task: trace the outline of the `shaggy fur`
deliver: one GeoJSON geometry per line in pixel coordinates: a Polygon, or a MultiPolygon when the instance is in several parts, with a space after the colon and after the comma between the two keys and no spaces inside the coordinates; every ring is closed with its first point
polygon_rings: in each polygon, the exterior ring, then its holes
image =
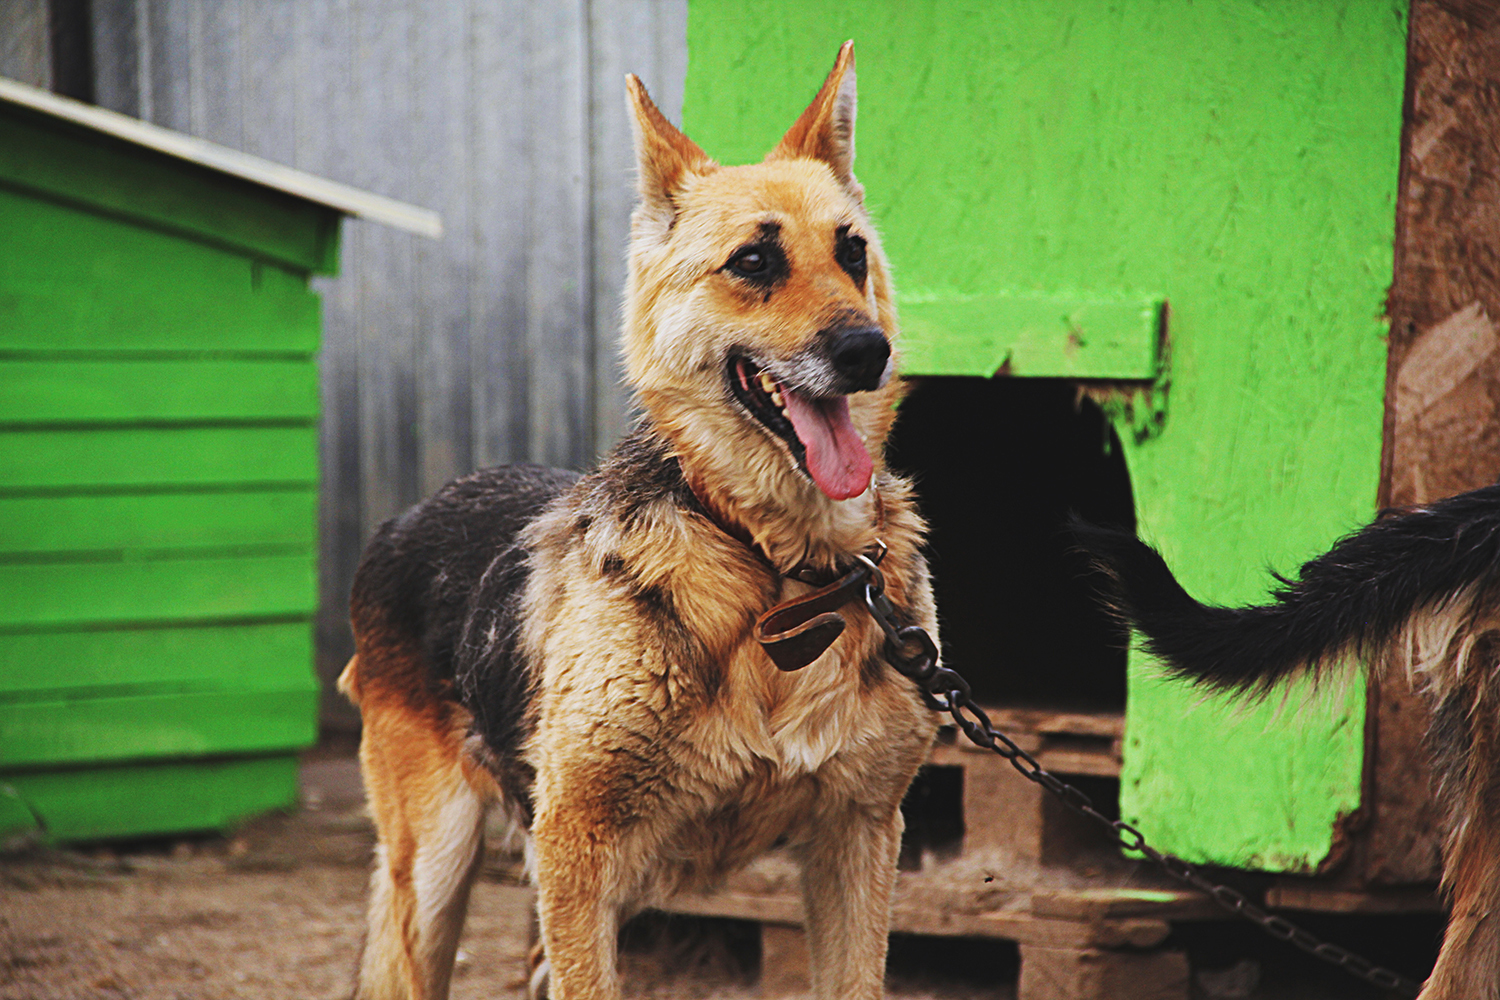
{"type": "Polygon", "coordinates": [[[888,268],[852,172],[854,105],[853,47],[846,45],[818,96],[762,164],[722,168],[662,117],[635,78],[628,79],[639,153],[640,199],[633,221],[624,337],[628,376],[644,417],[597,471],[581,478],[535,467],[492,468],[456,482],[378,531],[357,573],[351,605],[357,650],[340,683],[364,716],[361,763],[380,837],[357,997],[445,997],[469,887],[479,860],[484,809],[499,800],[528,833],[550,991],[554,1000],[618,998],[615,945],[621,919],[677,892],[701,891],[776,844],[801,861],[814,994],[825,1000],[880,997],[890,902],[902,825],[899,803],[929,749],[937,724],[912,685],[884,663],[880,629],[851,607],[846,632],[817,660],[794,674],[777,670],[751,633],[757,615],[814,587],[791,577],[834,573],[883,539],[886,589],[905,622],[937,630],[918,517],[907,484],[883,468],[883,449],[900,389],[891,374],[897,325],[888,268]]]}
{"type": "Polygon", "coordinates": [[[1500,995],[1500,487],[1494,486],[1384,516],[1304,565],[1297,580],[1282,580],[1269,605],[1240,608],[1207,607],[1186,594],[1158,553],[1131,535],[1075,523],[1080,542],[1097,556],[1109,580],[1112,606],[1144,635],[1144,645],[1176,675],[1213,688],[1263,695],[1281,680],[1302,671],[1320,672],[1351,664],[1406,671],[1431,699],[1435,714],[1429,737],[1449,815],[1443,879],[1453,910],[1439,958],[1422,994],[1423,1000],[1496,1000],[1500,995]]]}

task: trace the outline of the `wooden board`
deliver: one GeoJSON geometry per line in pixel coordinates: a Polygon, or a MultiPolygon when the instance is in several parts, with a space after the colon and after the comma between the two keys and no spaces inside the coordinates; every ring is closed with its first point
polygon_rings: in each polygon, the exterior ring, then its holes
{"type": "Polygon", "coordinates": [[[1118,739],[1123,738],[1125,727],[1125,715],[1117,712],[1087,712],[1006,706],[984,706],[993,724],[1006,732],[1019,731],[1048,735],[1098,737],[1118,739]]]}
{"type": "Polygon", "coordinates": [[[126,487],[205,486],[252,484],[312,484],[317,482],[317,428],[312,426],[228,427],[187,427],[0,431],[0,491],[85,491],[126,487]]]}
{"type": "MultiPolygon", "coordinates": [[[[1493,349],[1500,312],[1500,243],[1475,221],[1500,211],[1500,111],[1488,96],[1500,71],[1494,4],[1460,4],[1426,1],[1413,3],[1408,67],[1410,99],[1403,132],[1402,181],[1398,198],[1394,277],[1387,305],[1390,323],[1381,496],[1382,506],[1422,503],[1492,483],[1500,474],[1500,354],[1493,349]]],[[[1356,884],[1394,885],[1435,880],[1440,872],[1444,822],[1423,737],[1431,717],[1425,699],[1414,693],[1406,679],[1393,671],[1371,693],[1371,759],[1368,775],[1372,792],[1352,879],[1356,884]]]]}
{"type": "Polygon", "coordinates": [[[635,162],[630,120],[622,111],[620,84],[627,72],[637,74],[648,87],[654,101],[672,121],[679,121],[687,65],[686,30],[687,0],[656,0],[650,4],[629,0],[589,0],[588,23],[591,122],[588,132],[592,191],[592,274],[593,370],[594,449],[602,453],[629,428],[631,400],[620,378],[620,317],[622,313],[630,213],[634,203],[635,162]]]}
{"type": "Polygon", "coordinates": [[[442,220],[436,213],[319,177],[224,146],[153,125],[93,105],[94,79],[89,50],[94,47],[87,9],[69,10],[65,13],[53,11],[53,45],[68,56],[51,90],[22,84],[16,80],[0,79],[0,103],[9,104],[9,113],[35,112],[45,126],[73,132],[81,128],[99,140],[115,139],[135,153],[159,153],[170,159],[163,170],[202,168],[222,180],[250,182],[264,196],[288,195],[334,212],[353,215],[435,239],[442,234],[442,220]]]}
{"type": "Polygon", "coordinates": [[[1021,952],[1021,972],[1017,992],[1017,1000],[1187,1000],[1192,995],[1188,955],[1182,952],[1166,951],[1143,954],[1124,954],[1093,949],[1078,949],[1023,945],[1021,952]]]}
{"type": "MultiPolygon", "coordinates": [[[[1124,729],[1123,713],[1070,711],[985,705],[984,709],[994,728],[1010,737],[1024,750],[1033,755],[1044,768],[1059,774],[1119,777],[1122,761],[1121,748],[1124,729]]],[[[970,766],[976,755],[994,757],[993,751],[974,744],[950,726],[944,726],[931,753],[930,764],[970,766]]]]}
{"type": "Polygon", "coordinates": [[[94,558],[131,551],[139,554],[182,556],[186,550],[199,550],[199,554],[315,554],[317,490],[307,485],[281,489],[239,490],[190,493],[92,494],[62,496],[0,496],[0,559],[14,560],[45,555],[51,558],[67,553],[94,558]]]}
{"type": "Polygon", "coordinates": [[[1207,895],[1199,891],[1186,889],[1140,889],[1111,887],[1096,889],[1045,890],[1032,895],[1031,911],[1035,916],[1086,921],[1144,916],[1160,919],[1215,919],[1225,916],[1225,912],[1207,895]]]}
{"type": "MultiPolygon", "coordinates": [[[[1045,769],[1063,775],[1088,775],[1106,777],[1118,777],[1122,765],[1117,745],[1111,741],[1097,740],[1061,740],[1035,737],[1023,732],[1018,738],[1011,731],[1002,729],[1023,749],[1032,754],[1045,769]]],[[[953,745],[937,745],[933,749],[929,762],[939,765],[969,765],[978,757],[985,755],[993,756],[993,751],[960,743],[953,745]]]]}
{"type": "MultiPolygon", "coordinates": [[[[1203,600],[1235,604],[1265,596],[1267,563],[1288,572],[1375,512],[1385,332],[1375,312],[1389,284],[1405,55],[1404,5],[1318,5],[1253,9],[1235,2],[1124,4],[1076,17],[1064,4],[956,5],[929,0],[852,5],[824,0],[751,7],[731,0],[692,0],[688,28],[691,62],[683,112],[687,132],[723,163],[759,160],[801,110],[844,39],[857,38],[860,92],[857,171],[898,276],[899,302],[984,301],[1021,293],[1093,301],[1169,301],[1171,350],[1165,410],[1131,388],[1109,405],[1119,431],[1142,531],[1162,547],[1186,586],[1203,600]]],[[[1273,870],[1310,871],[1331,858],[1341,818],[1361,805],[1364,694],[1297,712],[1250,708],[1163,679],[1158,667],[1135,655],[1129,678],[1121,810],[1159,846],[1194,860],[1273,870]]]]}
{"type": "Polygon", "coordinates": [[[1418,888],[1413,887],[1365,890],[1348,890],[1312,883],[1300,883],[1274,885],[1266,890],[1265,903],[1268,908],[1344,914],[1385,914],[1444,911],[1444,900],[1432,887],[1418,888]]]}
{"type": "Polygon", "coordinates": [[[319,308],[317,297],[307,289],[305,275],[218,248],[0,187],[0,242],[8,250],[0,274],[0,350],[47,352],[221,352],[240,356],[260,352],[310,356],[318,346],[319,308]]]}
{"type": "Polygon", "coordinates": [[[316,607],[316,566],[307,555],[228,558],[190,558],[119,562],[41,563],[0,563],[0,629],[29,629],[108,624],[194,621],[235,618],[310,616],[316,607]]]}
{"type": "Polygon", "coordinates": [[[252,811],[288,804],[295,796],[295,750],[314,741],[319,688],[313,669],[310,626],[317,599],[316,536],[319,300],[307,286],[309,272],[335,270],[339,213],[127,142],[17,105],[10,92],[0,106],[0,466],[0,783],[7,787],[0,828],[29,824],[54,841],[216,828],[252,811]]]}
{"type": "Polygon", "coordinates": [[[281,691],[249,690],[109,697],[92,695],[61,701],[17,701],[0,704],[0,768],[41,767],[139,759],[254,754],[307,746],[315,742],[317,686],[308,668],[298,687],[281,691]]]}
{"type": "MultiPolygon", "coordinates": [[[[997,911],[970,913],[930,906],[904,904],[898,896],[892,910],[890,928],[891,932],[944,936],[991,938],[1058,947],[1152,947],[1164,941],[1171,930],[1165,921],[1146,918],[1111,919],[1089,922],[1041,917],[1022,911],[997,911]]],[[[658,907],[666,912],[723,917],[793,925],[803,924],[802,902],[796,896],[768,896],[722,892],[707,896],[681,895],[658,907]]]]}
{"type": "MultiPolygon", "coordinates": [[[[346,224],[342,277],[325,284],[322,555],[324,576],[320,663],[329,681],[350,653],[346,596],[361,549],[375,525],[449,479],[483,465],[532,460],[583,468],[613,444],[631,416],[619,384],[619,306],[635,170],[623,74],[639,73],[668,117],[679,118],[686,61],[687,0],[568,0],[540,5],[524,0],[351,0],[335,4],[205,4],[152,2],[92,6],[99,105],[440,212],[446,226],[442,240],[417,239],[351,218],[346,224]]],[[[331,694],[328,714],[353,725],[350,706],[331,694]]]]}
{"type": "Polygon", "coordinates": [[[30,832],[51,843],[230,828],[236,822],[257,813],[293,805],[297,799],[297,757],[293,754],[277,754],[236,760],[178,761],[114,766],[0,773],[0,785],[9,786],[15,794],[6,808],[0,808],[0,822],[16,823],[10,829],[0,826],[0,837],[30,832]]]}
{"type": "Polygon", "coordinates": [[[1080,299],[1013,292],[979,297],[906,297],[902,299],[903,371],[910,375],[971,375],[987,377],[1000,373],[1017,376],[1152,380],[1158,376],[1164,302],[1152,296],[1134,300],[1080,299]]]}
{"type": "Polygon", "coordinates": [[[315,362],[308,360],[263,359],[211,360],[0,360],[0,424],[25,425],[65,423],[315,421],[318,415],[318,377],[315,362]]]}
{"type": "Polygon", "coordinates": [[[551,177],[551,183],[535,184],[530,191],[524,252],[528,278],[525,344],[528,376],[527,401],[532,417],[527,451],[534,461],[553,466],[576,466],[593,458],[593,349],[589,272],[589,136],[590,103],[588,4],[576,2],[524,5],[527,32],[530,38],[547,41],[527,47],[524,96],[530,112],[525,122],[528,169],[536,178],[551,177]]]}
{"type": "Polygon", "coordinates": [[[0,633],[0,704],[24,700],[57,701],[91,695],[118,697],[124,694],[242,691],[302,690],[309,683],[312,654],[310,630],[305,620],[295,621],[76,631],[0,633]]]}
{"type": "Polygon", "coordinates": [[[0,8],[0,74],[38,87],[50,86],[52,76],[51,55],[51,37],[48,7],[37,4],[2,4],[0,8]]]}

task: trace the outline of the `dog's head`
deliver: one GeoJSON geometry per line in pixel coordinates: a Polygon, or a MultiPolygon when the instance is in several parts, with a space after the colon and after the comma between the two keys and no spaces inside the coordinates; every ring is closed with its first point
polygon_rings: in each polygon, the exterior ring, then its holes
{"type": "Polygon", "coordinates": [[[820,92],[762,163],[721,167],[661,115],[636,77],[628,78],[639,160],[639,203],[633,217],[625,344],[627,373],[648,413],[699,475],[731,469],[754,476],[768,494],[816,488],[835,502],[864,494],[881,456],[897,394],[892,347],[896,324],[887,265],[853,173],[855,92],[852,43],[846,43],[820,92]]]}

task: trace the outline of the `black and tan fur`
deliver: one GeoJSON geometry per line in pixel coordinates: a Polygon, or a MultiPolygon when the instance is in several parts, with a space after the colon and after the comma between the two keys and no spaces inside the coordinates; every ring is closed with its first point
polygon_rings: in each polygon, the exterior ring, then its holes
{"type": "Polygon", "coordinates": [[[1144,635],[1145,646],[1176,675],[1218,689],[1264,695],[1278,681],[1304,671],[1323,672],[1339,665],[1362,664],[1373,670],[1403,669],[1430,698],[1435,714],[1428,738],[1441,778],[1438,793],[1448,806],[1448,835],[1444,852],[1444,885],[1452,900],[1451,914],[1440,955],[1422,993],[1423,1000],[1496,1000],[1500,995],[1500,487],[1496,485],[1382,517],[1303,566],[1296,581],[1284,581],[1268,605],[1242,608],[1205,607],[1186,594],[1158,553],[1131,535],[1075,524],[1083,545],[1097,555],[1110,580],[1112,604],[1144,635]]]}
{"type": "Polygon", "coordinates": [[[633,219],[624,337],[628,377],[644,416],[597,471],[582,478],[530,466],[487,470],[456,482],[378,531],[359,567],[351,604],[357,651],[340,683],[363,713],[362,767],[380,839],[357,997],[444,997],[489,805],[499,800],[527,830],[553,1000],[618,998],[614,941],[622,918],[673,893],[705,888],[774,845],[785,844],[801,862],[815,996],[848,1000],[881,996],[889,905],[902,826],[899,803],[931,744],[936,724],[911,685],[882,660],[880,631],[860,612],[831,649],[798,673],[777,671],[751,633],[757,615],[812,588],[785,575],[797,566],[832,572],[883,538],[887,589],[904,620],[936,631],[919,521],[907,484],[883,468],[882,451],[899,391],[890,356],[897,329],[888,268],[853,174],[853,47],[846,45],[818,96],[762,164],[720,167],[660,115],[637,80],[628,80],[640,162],[640,201],[633,219]],[[806,444],[808,419],[830,430],[806,444]]]}

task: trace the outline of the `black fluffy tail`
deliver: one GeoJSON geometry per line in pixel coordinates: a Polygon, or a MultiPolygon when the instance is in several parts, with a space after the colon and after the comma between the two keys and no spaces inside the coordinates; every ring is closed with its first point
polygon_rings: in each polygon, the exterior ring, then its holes
{"type": "Polygon", "coordinates": [[[1108,601],[1118,614],[1142,633],[1146,650],[1163,661],[1174,674],[1219,689],[1263,691],[1299,670],[1317,670],[1344,656],[1369,659],[1383,655],[1414,614],[1437,608],[1465,593],[1478,602],[1493,602],[1500,584],[1500,488],[1498,484],[1425,506],[1391,513],[1339,541],[1330,551],[1304,564],[1296,580],[1282,578],[1269,603],[1240,609],[1201,605],[1182,588],[1159,553],[1130,534],[1073,520],[1072,527],[1081,546],[1092,554],[1108,580],[1108,601]]]}

